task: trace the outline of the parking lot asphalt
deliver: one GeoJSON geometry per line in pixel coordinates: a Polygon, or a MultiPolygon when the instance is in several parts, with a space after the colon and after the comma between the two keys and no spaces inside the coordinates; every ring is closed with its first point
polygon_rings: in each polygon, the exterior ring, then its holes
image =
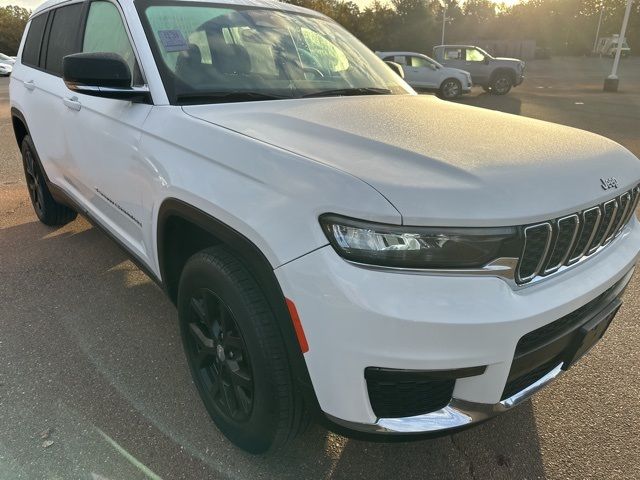
{"type": "MultiPolygon", "coordinates": [[[[81,218],[62,228],[47,228],[38,222],[30,206],[11,126],[7,98],[7,78],[0,81],[0,479],[242,479],[540,479],[640,479],[640,286],[637,275],[629,286],[624,306],[602,342],[573,369],[527,403],[476,428],[445,438],[402,444],[370,443],[346,439],[313,425],[290,450],[276,457],[256,457],[243,453],[229,444],[211,423],[191,382],[181,347],[175,309],[159,290],[105,235],[81,218]]],[[[555,59],[529,62],[525,83],[505,97],[494,97],[475,90],[459,102],[562,123],[609,136],[640,156],[640,58],[624,59],[621,69],[621,90],[617,95],[600,92],[610,59],[555,59]]]]}

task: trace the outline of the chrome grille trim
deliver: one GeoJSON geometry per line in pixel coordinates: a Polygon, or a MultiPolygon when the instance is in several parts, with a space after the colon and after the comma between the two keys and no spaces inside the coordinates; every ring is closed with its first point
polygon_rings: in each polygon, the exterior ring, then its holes
{"type": "Polygon", "coordinates": [[[528,236],[529,232],[541,228],[541,227],[546,229],[546,244],[543,253],[539,259],[536,267],[530,275],[523,277],[521,275],[522,260],[518,267],[518,279],[521,283],[525,283],[536,277],[542,269],[545,260],[549,251],[552,238],[553,230],[551,224],[548,222],[532,225],[524,228],[524,242],[521,259],[527,250],[528,236]]]}
{"type": "Polygon", "coordinates": [[[580,236],[578,241],[582,239],[582,237],[585,233],[583,230],[587,225],[586,217],[592,212],[596,212],[597,214],[595,224],[592,228],[592,232],[586,232],[589,236],[582,250],[578,252],[573,251],[574,255],[569,260],[568,265],[577,262],[578,260],[586,255],[590,245],[591,245],[599,227],[602,215],[601,211],[600,206],[596,206],[586,210],[582,212],[582,216],[583,228],[581,231],[580,236]]]}
{"type": "Polygon", "coordinates": [[[628,224],[634,214],[636,210],[638,205],[638,201],[640,200],[640,186],[632,189],[632,202],[630,210],[627,212],[627,216],[623,222],[623,228],[628,224]]]}
{"type": "Polygon", "coordinates": [[[570,215],[540,223],[523,226],[524,240],[515,275],[515,281],[520,286],[524,286],[560,272],[590,257],[607,246],[626,229],[640,202],[640,185],[639,185],[601,204],[570,215]],[[543,225],[547,229],[546,248],[542,252],[541,243],[542,238],[536,238],[536,248],[527,250],[527,239],[529,232],[537,231],[540,236],[540,229],[543,225]],[[534,265],[538,265],[534,272],[527,276],[521,276],[522,264],[526,265],[525,273],[529,273],[534,265]],[[568,234],[565,228],[574,228],[569,244],[567,242],[568,234]],[[561,257],[557,248],[566,248],[561,257]]]}
{"type": "Polygon", "coordinates": [[[587,251],[587,255],[590,255],[596,251],[604,242],[604,241],[612,227],[618,210],[618,203],[617,198],[605,202],[601,209],[601,224],[595,229],[596,235],[593,240],[590,247],[587,251]],[[611,209],[613,209],[609,216],[607,212],[611,209]],[[601,233],[600,231],[600,227],[604,227],[601,233]],[[603,223],[606,222],[606,225],[603,223]]]}
{"type": "Polygon", "coordinates": [[[549,255],[549,262],[555,253],[555,249],[557,248],[558,239],[563,231],[562,224],[570,220],[575,220],[575,225],[573,228],[573,233],[568,247],[563,255],[557,264],[550,267],[547,265],[543,272],[544,275],[548,275],[553,273],[558,270],[561,266],[565,264],[573,248],[579,231],[580,231],[581,223],[580,218],[577,213],[559,219],[556,223],[557,228],[556,241],[553,249],[549,255]]]}
{"type": "Polygon", "coordinates": [[[610,233],[609,237],[605,240],[604,245],[608,244],[611,241],[620,233],[626,224],[625,220],[628,216],[628,213],[632,203],[632,196],[628,191],[626,193],[620,196],[619,206],[623,208],[623,210],[618,210],[620,217],[614,229],[610,233]]]}

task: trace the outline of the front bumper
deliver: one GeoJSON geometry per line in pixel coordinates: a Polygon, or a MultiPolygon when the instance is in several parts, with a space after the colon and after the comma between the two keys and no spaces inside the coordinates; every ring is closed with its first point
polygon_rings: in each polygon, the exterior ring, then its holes
{"type": "Polygon", "coordinates": [[[335,423],[352,430],[380,433],[426,433],[459,428],[483,420],[515,406],[560,374],[561,362],[530,385],[507,398],[503,396],[519,340],[526,334],[565,316],[595,299],[616,284],[628,282],[637,258],[640,241],[640,227],[635,219],[613,243],[594,258],[559,275],[526,288],[515,290],[501,279],[492,277],[442,276],[402,273],[362,268],[345,262],[328,245],[275,270],[286,297],[295,302],[309,346],[305,359],[320,408],[335,423]],[[372,407],[365,377],[367,367],[430,371],[472,368],[485,365],[484,374],[456,379],[451,400],[447,406],[436,411],[399,418],[379,418],[372,407]]]}

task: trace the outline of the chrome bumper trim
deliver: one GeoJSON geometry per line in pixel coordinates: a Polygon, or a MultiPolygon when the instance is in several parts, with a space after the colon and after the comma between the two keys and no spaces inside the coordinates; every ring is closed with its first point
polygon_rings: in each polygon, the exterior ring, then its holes
{"type": "Polygon", "coordinates": [[[471,402],[454,398],[447,406],[440,410],[418,416],[399,418],[380,418],[373,424],[365,424],[346,421],[326,414],[331,421],[343,427],[360,432],[382,434],[414,434],[444,431],[466,426],[483,421],[512,408],[522,403],[544,387],[562,373],[562,363],[533,384],[514,395],[496,404],[487,404],[471,402]]]}

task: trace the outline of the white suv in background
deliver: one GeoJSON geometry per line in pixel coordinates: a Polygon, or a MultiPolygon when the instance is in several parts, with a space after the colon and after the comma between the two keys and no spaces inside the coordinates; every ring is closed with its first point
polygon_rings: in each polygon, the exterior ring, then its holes
{"type": "Polygon", "coordinates": [[[471,75],[466,71],[454,68],[445,67],[429,57],[420,53],[399,51],[400,52],[376,52],[376,55],[385,61],[392,61],[402,66],[404,73],[404,80],[417,91],[434,91],[442,98],[447,99],[453,99],[471,91],[472,85],[471,75]]]}
{"type": "Polygon", "coordinates": [[[639,250],[640,230],[634,212],[639,199],[640,161],[615,142],[579,130],[419,96],[381,60],[336,23],[316,12],[268,0],[218,2],[167,0],[54,0],[36,9],[29,21],[10,83],[11,113],[32,203],[39,219],[47,225],[62,225],[81,213],[105,230],[162,287],[177,306],[185,349],[195,384],[214,422],[233,442],[252,453],[282,448],[313,415],[340,431],[411,437],[445,433],[474,424],[520,403],[580,358],[603,334],[620,305],[620,297],[633,272],[639,250]]]}

